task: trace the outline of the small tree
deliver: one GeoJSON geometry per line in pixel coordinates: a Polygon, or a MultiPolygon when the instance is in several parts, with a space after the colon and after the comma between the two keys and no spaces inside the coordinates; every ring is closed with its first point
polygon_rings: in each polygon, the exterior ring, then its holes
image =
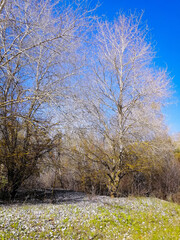
{"type": "Polygon", "coordinates": [[[1,163],[5,169],[5,174],[7,181],[1,189],[2,194],[4,198],[9,198],[13,199],[16,193],[17,189],[21,186],[23,182],[31,176],[39,173],[41,162],[46,155],[56,147],[56,142],[55,138],[49,137],[49,128],[39,128],[35,125],[29,126],[25,122],[26,126],[21,123],[17,123],[15,124],[9,121],[6,127],[5,125],[4,127],[6,130],[7,135],[3,135],[0,141],[0,157],[1,163]],[[28,129],[28,133],[27,131],[26,127],[28,129]]]}

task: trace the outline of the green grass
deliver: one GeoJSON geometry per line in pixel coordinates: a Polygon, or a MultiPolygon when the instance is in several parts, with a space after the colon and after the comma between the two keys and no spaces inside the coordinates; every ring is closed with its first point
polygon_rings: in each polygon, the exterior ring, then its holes
{"type": "Polygon", "coordinates": [[[163,201],[158,199],[142,198],[133,198],[113,199],[106,197],[104,198],[98,197],[96,201],[87,201],[89,200],[74,204],[67,204],[55,205],[51,204],[12,206],[2,206],[0,209],[0,239],[8,239],[12,240],[23,239],[80,239],[97,239],[107,239],[111,240],[118,239],[132,239],[139,240],[139,239],[156,240],[165,239],[180,240],[180,206],[176,204],[163,201]]]}

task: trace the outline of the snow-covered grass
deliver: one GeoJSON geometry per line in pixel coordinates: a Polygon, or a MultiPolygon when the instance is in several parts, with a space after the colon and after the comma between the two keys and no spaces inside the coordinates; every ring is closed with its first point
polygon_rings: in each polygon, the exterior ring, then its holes
{"type": "Polygon", "coordinates": [[[2,206],[0,208],[0,239],[20,240],[25,239],[63,239],[61,240],[72,239],[80,240],[87,239],[106,239],[110,240],[121,239],[149,239],[167,239],[180,240],[180,206],[176,204],[153,198],[121,198],[97,197],[93,199],[87,198],[80,202],[68,204],[44,204],[30,205],[30,204],[2,206]]]}

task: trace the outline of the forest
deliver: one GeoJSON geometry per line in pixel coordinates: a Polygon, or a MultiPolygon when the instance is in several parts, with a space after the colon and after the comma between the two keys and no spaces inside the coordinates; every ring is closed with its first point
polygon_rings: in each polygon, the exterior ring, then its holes
{"type": "Polygon", "coordinates": [[[162,110],[165,105],[169,103],[173,93],[172,80],[168,70],[160,67],[155,62],[156,50],[142,12],[134,12],[120,13],[110,22],[104,16],[100,17],[96,15],[96,10],[99,6],[90,1],[36,0],[0,0],[0,199],[13,200],[19,189],[57,188],[74,190],[96,195],[105,195],[114,197],[135,196],[151,196],[180,202],[180,139],[178,135],[174,139],[169,133],[162,110]]]}

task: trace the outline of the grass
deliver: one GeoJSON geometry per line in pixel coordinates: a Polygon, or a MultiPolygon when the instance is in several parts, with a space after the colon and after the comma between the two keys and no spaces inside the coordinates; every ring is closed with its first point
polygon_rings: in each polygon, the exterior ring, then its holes
{"type": "Polygon", "coordinates": [[[0,239],[20,240],[25,239],[60,239],[64,240],[74,239],[79,240],[88,239],[106,239],[110,240],[119,239],[138,239],[156,240],[165,239],[180,240],[180,206],[176,204],[153,198],[117,198],[113,199],[108,197],[97,197],[94,201],[86,199],[82,202],[69,204],[62,204],[56,205],[50,204],[28,205],[13,205],[0,207],[0,239]]]}

